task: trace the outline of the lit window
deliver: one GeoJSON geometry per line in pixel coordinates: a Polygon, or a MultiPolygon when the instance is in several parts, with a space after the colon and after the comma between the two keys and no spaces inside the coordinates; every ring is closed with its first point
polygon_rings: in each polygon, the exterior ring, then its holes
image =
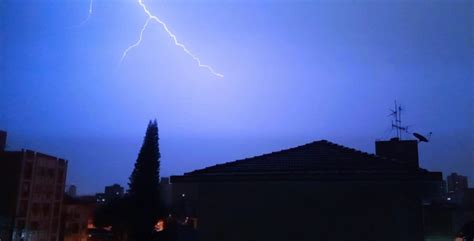
{"type": "Polygon", "coordinates": [[[155,225],[154,228],[156,232],[159,232],[164,230],[164,221],[160,219],[155,225]]]}

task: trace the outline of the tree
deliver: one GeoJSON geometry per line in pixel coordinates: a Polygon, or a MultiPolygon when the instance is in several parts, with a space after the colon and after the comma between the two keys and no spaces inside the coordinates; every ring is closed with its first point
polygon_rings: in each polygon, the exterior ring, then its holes
{"type": "Polygon", "coordinates": [[[161,209],[159,191],[159,178],[160,156],[158,139],[158,129],[156,120],[149,122],[144,140],[134,167],[134,169],[129,179],[129,186],[128,195],[130,199],[131,223],[129,236],[131,240],[138,241],[148,241],[152,239],[154,227],[161,213],[161,209]]]}

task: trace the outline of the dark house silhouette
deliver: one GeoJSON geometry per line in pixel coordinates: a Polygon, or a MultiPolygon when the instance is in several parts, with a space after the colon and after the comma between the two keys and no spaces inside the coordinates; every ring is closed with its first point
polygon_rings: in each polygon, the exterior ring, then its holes
{"type": "Polygon", "coordinates": [[[199,240],[206,241],[298,241],[309,240],[326,241],[330,240],[341,241],[376,241],[423,241],[422,196],[420,190],[426,186],[440,184],[443,175],[439,172],[430,172],[404,160],[400,160],[373,155],[322,140],[285,150],[245,159],[213,166],[172,177],[175,215],[191,218],[195,221],[199,240]]]}

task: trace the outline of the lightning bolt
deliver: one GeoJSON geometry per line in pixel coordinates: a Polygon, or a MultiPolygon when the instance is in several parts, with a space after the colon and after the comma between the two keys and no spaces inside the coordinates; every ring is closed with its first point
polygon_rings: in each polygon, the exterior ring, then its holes
{"type": "Polygon", "coordinates": [[[89,5],[88,15],[87,16],[78,26],[81,26],[87,22],[90,18],[92,14],[93,10],[93,0],[90,0],[89,5]]]}
{"type": "Polygon", "coordinates": [[[120,62],[122,62],[130,50],[140,45],[142,41],[143,37],[143,34],[146,29],[146,28],[151,20],[151,18],[148,18],[141,30],[138,41],[135,43],[131,45],[126,49],[125,50],[122,55],[120,62]]]}
{"type": "Polygon", "coordinates": [[[143,34],[149,23],[152,20],[160,24],[169,36],[173,40],[174,44],[180,48],[197,63],[199,67],[204,68],[211,72],[214,75],[223,79],[224,75],[215,71],[210,65],[202,64],[201,60],[194,54],[188,50],[186,46],[178,41],[176,35],[171,32],[165,22],[164,22],[150,12],[146,6],[143,2],[143,0],[138,0],[139,5],[143,8],[144,12],[147,14],[148,18],[143,27],[140,33],[139,40],[135,43],[131,45],[123,52],[122,57],[120,62],[122,62],[125,57],[130,50],[140,45],[143,38],[143,34]]]}

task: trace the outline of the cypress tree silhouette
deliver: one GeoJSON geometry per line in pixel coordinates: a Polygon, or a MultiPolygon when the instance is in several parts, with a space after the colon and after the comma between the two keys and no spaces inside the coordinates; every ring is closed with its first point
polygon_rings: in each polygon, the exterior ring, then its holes
{"type": "Polygon", "coordinates": [[[135,165],[134,169],[129,179],[129,188],[128,192],[131,204],[131,209],[132,213],[131,217],[132,221],[129,239],[135,241],[149,241],[152,239],[153,229],[161,213],[159,191],[159,175],[160,159],[158,129],[156,120],[149,122],[144,140],[137,159],[135,165]]]}

